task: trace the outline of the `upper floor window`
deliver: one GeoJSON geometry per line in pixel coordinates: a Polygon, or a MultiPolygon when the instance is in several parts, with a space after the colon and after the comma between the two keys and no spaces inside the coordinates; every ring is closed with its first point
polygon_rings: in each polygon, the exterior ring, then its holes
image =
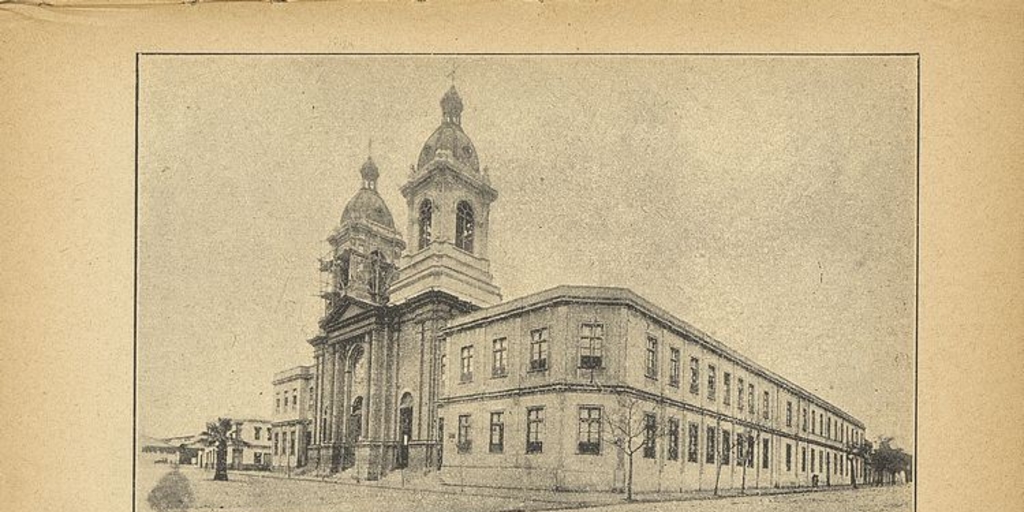
{"type": "Polygon", "coordinates": [[[808,420],[807,409],[805,408],[803,409],[802,410],[802,429],[805,433],[806,432],[808,428],[808,420]]]}
{"type": "Polygon", "coordinates": [[[679,348],[672,347],[670,350],[670,373],[669,384],[675,387],[679,387],[680,383],[680,362],[681,354],[679,348]]]}
{"type": "Polygon", "coordinates": [[[811,433],[816,435],[817,431],[817,415],[816,411],[812,410],[811,415],[811,433]]]}
{"type": "Polygon", "coordinates": [[[748,403],[749,413],[752,415],[756,415],[755,400],[755,388],[753,382],[748,385],[748,403]]]}
{"type": "Polygon", "coordinates": [[[385,295],[387,291],[391,268],[386,258],[382,252],[378,250],[373,250],[370,256],[370,280],[369,287],[371,294],[379,298],[385,295]]]}
{"type": "Polygon", "coordinates": [[[504,377],[507,373],[507,342],[506,338],[493,339],[492,366],[492,377],[504,377]]]}
{"type": "Polygon", "coordinates": [[[466,382],[471,381],[473,377],[473,370],[472,366],[473,362],[473,346],[466,346],[461,348],[461,369],[460,382],[466,382]]]}
{"type": "Polygon", "coordinates": [[[647,336],[646,369],[646,376],[655,379],[658,377],[658,340],[652,336],[647,336]]]}
{"type": "Polygon", "coordinates": [[[423,249],[430,243],[432,236],[432,229],[433,203],[428,199],[424,199],[420,205],[418,215],[418,249],[423,249]]]}
{"type": "Polygon", "coordinates": [[[708,365],[708,400],[712,401],[716,401],[716,369],[715,365],[708,365]]]}
{"type": "Polygon", "coordinates": [[[723,404],[727,406],[731,405],[731,380],[732,376],[729,372],[725,372],[723,376],[723,404]]]}
{"type": "Polygon", "coordinates": [[[473,252],[474,234],[475,227],[474,220],[474,212],[472,207],[467,201],[461,201],[457,204],[456,213],[456,246],[461,249],[471,253],[473,252]]]}
{"type": "Polygon", "coordinates": [[[297,410],[298,408],[298,388],[294,388],[292,391],[292,395],[293,399],[292,402],[293,410],[297,410]]]}
{"type": "Polygon", "coordinates": [[[745,386],[743,378],[738,378],[737,393],[737,406],[739,411],[743,411],[745,407],[744,406],[744,394],[745,386]]]}
{"type": "Polygon", "coordinates": [[[770,418],[770,396],[769,391],[763,391],[763,418],[767,420],[770,418]]]}
{"type": "Polygon", "coordinates": [[[792,403],[791,401],[787,401],[786,410],[786,426],[788,427],[792,427],[792,403]]]}
{"type": "Polygon", "coordinates": [[[543,423],[544,419],[543,414],[545,410],[541,407],[527,408],[527,434],[526,453],[530,454],[535,453],[541,453],[543,450],[543,423]]]}
{"type": "Polygon", "coordinates": [[[579,367],[586,369],[594,369],[602,367],[603,343],[603,325],[594,323],[581,324],[580,345],[580,354],[579,367]]]}
{"type": "Polygon", "coordinates": [[[254,440],[261,440],[262,428],[258,426],[254,426],[254,440]]]}
{"type": "Polygon", "coordinates": [[[548,367],[548,328],[539,328],[531,331],[530,362],[530,371],[546,370],[548,367]]]}
{"type": "Polygon", "coordinates": [[[699,394],[699,360],[696,358],[690,358],[690,393],[695,395],[699,394]]]}
{"type": "Polygon", "coordinates": [[[600,407],[592,406],[584,406],[579,408],[578,445],[578,453],[583,454],[600,454],[602,411],[600,407]]]}

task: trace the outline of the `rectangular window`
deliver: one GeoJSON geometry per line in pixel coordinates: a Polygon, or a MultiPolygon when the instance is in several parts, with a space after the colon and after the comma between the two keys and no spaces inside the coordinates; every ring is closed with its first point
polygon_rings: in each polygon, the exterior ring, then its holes
{"type": "Polygon", "coordinates": [[[655,439],[657,426],[656,423],[656,415],[648,413],[644,417],[644,443],[643,456],[646,458],[655,458],[656,454],[656,443],[655,439]]]}
{"type": "Polygon", "coordinates": [[[695,463],[699,461],[699,426],[695,423],[689,423],[688,428],[688,442],[687,461],[695,463]]]}
{"type": "Polygon", "coordinates": [[[706,430],[706,455],[705,459],[706,463],[714,463],[717,449],[717,435],[715,427],[709,425],[706,430]]]}
{"type": "Polygon", "coordinates": [[[283,406],[285,410],[287,410],[289,401],[288,398],[288,393],[286,390],[283,394],[283,406]]]}
{"type": "Polygon", "coordinates": [[[278,433],[274,433],[273,437],[274,449],[274,454],[279,454],[281,453],[280,448],[280,440],[279,435],[278,433]]]}
{"type": "Polygon", "coordinates": [[[298,389],[296,388],[292,390],[292,400],[293,410],[297,410],[298,404],[298,389]]]}
{"type": "Polygon", "coordinates": [[[471,451],[472,447],[470,424],[470,415],[460,415],[458,418],[457,448],[459,453],[467,453],[471,451]]]}
{"type": "Polygon", "coordinates": [[[254,426],[254,440],[260,440],[261,438],[262,428],[258,426],[254,426]]]}
{"type": "Polygon", "coordinates": [[[770,417],[770,396],[769,391],[763,391],[763,418],[767,421],[770,417]]]}
{"type": "Polygon", "coordinates": [[[807,409],[805,408],[803,409],[802,410],[802,429],[805,433],[806,432],[808,428],[808,420],[807,409]]]}
{"type": "Polygon", "coordinates": [[[530,454],[537,453],[542,453],[543,449],[543,417],[544,409],[540,407],[527,408],[527,434],[526,453],[530,454]]]}
{"type": "Polygon", "coordinates": [[[461,348],[461,369],[460,382],[468,382],[473,380],[473,346],[466,346],[461,348]]]}
{"type": "Polygon", "coordinates": [[[506,338],[499,338],[492,341],[492,377],[503,377],[507,375],[507,342],[506,338]]]}
{"type": "Polygon", "coordinates": [[[737,404],[738,410],[742,412],[745,409],[744,404],[744,393],[745,387],[743,378],[738,378],[737,392],[737,404]]]}
{"type": "Polygon", "coordinates": [[[491,453],[502,453],[504,448],[504,433],[503,412],[492,412],[490,415],[490,428],[489,451],[491,453]]]}
{"type": "Polygon", "coordinates": [[[579,408],[578,443],[578,453],[595,455],[600,454],[601,443],[602,417],[602,408],[594,406],[584,406],[579,408]]]}
{"type": "Polygon", "coordinates": [[[792,403],[791,401],[787,401],[786,410],[786,426],[788,427],[792,427],[792,403]]]}
{"type": "Polygon", "coordinates": [[[668,421],[668,460],[679,460],[679,434],[680,436],[679,420],[675,418],[670,418],[668,421]]]}
{"type": "Polygon", "coordinates": [[[818,467],[819,467],[821,471],[825,471],[824,458],[824,453],[821,449],[818,452],[818,467]]]}
{"type": "Polygon", "coordinates": [[[535,329],[531,331],[530,362],[530,371],[540,371],[548,369],[548,328],[535,329]]]}
{"type": "Polygon", "coordinates": [[[742,433],[736,433],[736,465],[741,466],[743,465],[745,460],[746,454],[746,444],[745,439],[742,433]]]}
{"type": "Polygon", "coordinates": [[[681,354],[679,349],[674,347],[670,349],[670,375],[669,384],[674,387],[679,387],[680,383],[680,362],[681,354]]]}
{"type": "Polygon", "coordinates": [[[755,451],[755,442],[753,434],[748,434],[747,443],[747,453],[748,457],[747,461],[747,465],[750,469],[754,467],[755,451]]]}
{"type": "Polygon", "coordinates": [[[812,410],[811,415],[811,433],[814,434],[816,433],[816,429],[817,419],[816,411],[812,410]]]}
{"type": "Polygon", "coordinates": [[[580,354],[579,367],[585,369],[593,369],[602,368],[603,364],[603,324],[582,324],[580,338],[580,354]]]}
{"type": "Polygon", "coordinates": [[[769,469],[769,449],[770,443],[768,438],[764,438],[762,441],[762,469],[769,469]]]}
{"type": "Polygon", "coordinates": [[[695,395],[699,395],[699,384],[700,378],[699,371],[699,367],[700,363],[698,358],[690,358],[690,393],[695,395]]]}
{"type": "Polygon", "coordinates": [[[815,448],[811,448],[810,454],[811,466],[811,471],[813,474],[816,470],[815,448]]]}
{"type": "Polygon", "coordinates": [[[748,386],[748,402],[749,414],[756,415],[755,400],[755,391],[754,384],[750,383],[748,386]]]}
{"type": "Polygon", "coordinates": [[[280,393],[277,393],[275,397],[275,412],[280,412],[281,404],[281,402],[280,393]]]}
{"type": "Polygon", "coordinates": [[[723,404],[727,406],[731,406],[731,395],[732,391],[731,384],[731,379],[732,375],[728,372],[725,372],[723,376],[723,404]]]}
{"type": "Polygon", "coordinates": [[[651,336],[647,336],[646,369],[646,376],[650,378],[657,379],[658,377],[658,340],[651,336]]]}
{"type": "Polygon", "coordinates": [[[732,439],[730,430],[722,429],[721,461],[720,460],[721,465],[730,465],[731,447],[731,443],[732,439]]]}
{"type": "Polygon", "coordinates": [[[708,365],[708,392],[707,396],[709,401],[716,401],[716,369],[715,365],[708,365]]]}
{"type": "Polygon", "coordinates": [[[807,458],[807,456],[806,447],[801,447],[801,467],[800,471],[802,472],[806,472],[807,458]]]}
{"type": "Polygon", "coordinates": [[[786,443],[785,448],[785,463],[786,471],[792,471],[792,447],[790,443],[786,443]]]}

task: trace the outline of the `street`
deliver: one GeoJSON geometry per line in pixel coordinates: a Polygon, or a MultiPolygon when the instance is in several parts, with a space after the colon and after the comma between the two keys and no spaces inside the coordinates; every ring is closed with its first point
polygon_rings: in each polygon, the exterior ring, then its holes
{"type": "Polygon", "coordinates": [[[623,503],[621,495],[602,493],[578,493],[542,491],[523,491],[439,486],[433,489],[407,489],[283,478],[244,472],[229,472],[229,482],[212,482],[212,472],[186,466],[176,469],[166,465],[145,465],[139,467],[137,478],[138,512],[163,512],[171,510],[205,510],[257,512],[411,510],[422,512],[532,511],[578,509],[584,507],[603,512],[675,511],[781,512],[891,512],[911,510],[912,487],[906,486],[760,496],[675,501],[623,503]]]}

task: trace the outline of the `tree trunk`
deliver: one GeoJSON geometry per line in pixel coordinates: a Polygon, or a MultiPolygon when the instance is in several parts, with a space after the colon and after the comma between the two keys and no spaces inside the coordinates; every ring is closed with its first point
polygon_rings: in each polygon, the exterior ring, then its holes
{"type": "Polygon", "coordinates": [[[228,479],[226,459],[227,449],[227,443],[224,439],[218,442],[215,466],[215,470],[214,481],[227,481],[228,479]]]}
{"type": "Polygon", "coordinates": [[[633,501],[633,453],[629,453],[628,460],[627,492],[627,501],[633,501]]]}

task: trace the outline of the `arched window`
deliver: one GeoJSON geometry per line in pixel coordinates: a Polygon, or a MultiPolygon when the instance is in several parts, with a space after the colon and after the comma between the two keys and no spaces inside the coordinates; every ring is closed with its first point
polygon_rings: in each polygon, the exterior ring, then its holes
{"type": "Polygon", "coordinates": [[[474,231],[475,226],[474,221],[474,213],[471,205],[465,201],[460,201],[457,206],[456,213],[456,246],[461,249],[473,253],[474,231]]]}
{"type": "Polygon", "coordinates": [[[423,249],[430,243],[431,237],[433,206],[432,202],[428,199],[426,199],[420,204],[419,211],[419,218],[418,249],[423,249]]]}
{"type": "Polygon", "coordinates": [[[378,249],[371,253],[370,257],[371,271],[369,287],[371,292],[378,300],[386,294],[389,269],[387,261],[383,254],[378,249]]]}

